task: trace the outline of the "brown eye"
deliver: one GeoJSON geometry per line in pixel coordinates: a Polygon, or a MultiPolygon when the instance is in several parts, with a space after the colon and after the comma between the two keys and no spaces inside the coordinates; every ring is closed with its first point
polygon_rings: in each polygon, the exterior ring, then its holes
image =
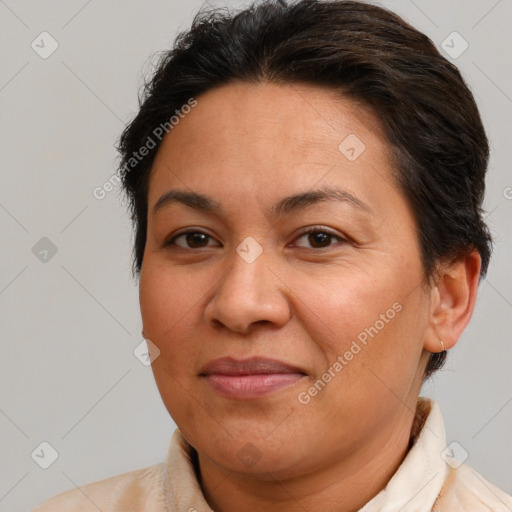
{"type": "Polygon", "coordinates": [[[315,233],[311,233],[307,235],[309,243],[314,247],[316,248],[320,246],[323,247],[330,245],[331,237],[332,239],[331,235],[324,232],[317,232],[315,233]]]}
{"type": "MultiPolygon", "coordinates": [[[[305,248],[320,249],[327,248],[333,245],[332,242],[335,238],[337,241],[343,243],[348,241],[345,239],[328,231],[322,229],[316,228],[311,228],[300,235],[297,239],[305,238],[310,246],[305,248]]],[[[301,247],[305,247],[303,246],[299,245],[301,247]]]]}
{"type": "Polygon", "coordinates": [[[165,246],[170,246],[175,245],[181,248],[188,249],[198,249],[207,247],[209,241],[212,237],[200,231],[187,231],[173,237],[165,243],[165,246]],[[176,241],[184,238],[185,244],[184,246],[182,243],[176,243],[176,241]]]}

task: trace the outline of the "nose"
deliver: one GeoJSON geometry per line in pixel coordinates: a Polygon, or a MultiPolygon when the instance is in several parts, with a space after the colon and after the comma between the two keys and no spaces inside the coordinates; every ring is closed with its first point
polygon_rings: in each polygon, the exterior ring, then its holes
{"type": "Polygon", "coordinates": [[[278,266],[272,262],[264,250],[254,261],[246,260],[233,250],[233,255],[227,262],[223,277],[214,290],[213,295],[205,310],[206,320],[212,325],[221,325],[232,331],[245,334],[250,332],[256,324],[269,324],[275,327],[283,326],[288,322],[291,316],[289,302],[286,295],[287,286],[279,278],[278,266]]]}

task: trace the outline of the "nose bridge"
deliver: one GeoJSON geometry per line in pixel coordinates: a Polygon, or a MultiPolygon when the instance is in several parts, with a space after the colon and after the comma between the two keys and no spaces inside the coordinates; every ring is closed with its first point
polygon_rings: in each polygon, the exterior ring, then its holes
{"type": "Polygon", "coordinates": [[[220,286],[220,292],[227,293],[234,301],[236,298],[241,299],[248,305],[254,302],[261,302],[264,298],[261,293],[266,286],[268,291],[268,276],[269,270],[267,269],[269,252],[263,250],[263,246],[252,237],[246,237],[235,249],[228,264],[228,270],[220,286]]]}
{"type": "Polygon", "coordinates": [[[252,323],[265,321],[276,323],[285,322],[289,317],[289,308],[278,282],[269,269],[269,254],[253,237],[247,237],[236,248],[227,263],[227,268],[223,277],[218,285],[206,311],[209,320],[216,320],[232,330],[241,331],[247,330],[252,323]]]}

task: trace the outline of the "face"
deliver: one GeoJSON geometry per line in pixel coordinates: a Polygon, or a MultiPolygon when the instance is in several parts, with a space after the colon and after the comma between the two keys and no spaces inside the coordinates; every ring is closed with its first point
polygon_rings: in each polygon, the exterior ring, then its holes
{"type": "Polygon", "coordinates": [[[393,179],[388,147],[373,116],[329,89],[311,86],[232,83],[198,96],[196,105],[164,138],[150,176],[148,200],[148,232],[140,278],[140,298],[144,335],[161,351],[151,366],[166,408],[187,440],[199,451],[200,460],[209,461],[226,470],[265,477],[269,470],[282,476],[298,475],[367,449],[369,455],[385,439],[391,439],[398,423],[411,421],[428,354],[423,349],[428,323],[429,296],[421,284],[423,276],[418,239],[411,211],[393,179]]]}

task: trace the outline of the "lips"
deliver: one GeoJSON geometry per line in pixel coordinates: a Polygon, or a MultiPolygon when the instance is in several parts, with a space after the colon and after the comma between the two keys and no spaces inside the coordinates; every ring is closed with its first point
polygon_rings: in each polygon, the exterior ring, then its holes
{"type": "Polygon", "coordinates": [[[239,375],[274,374],[299,373],[306,375],[302,369],[284,362],[272,359],[259,357],[255,357],[243,360],[239,360],[229,357],[213,360],[202,368],[201,375],[219,374],[228,375],[239,375]]]}
{"type": "Polygon", "coordinates": [[[306,374],[304,370],[296,366],[277,360],[259,357],[241,360],[228,357],[214,360],[205,365],[201,371],[200,376],[204,378],[216,392],[225,397],[236,399],[249,399],[260,398],[292,385],[304,378],[306,374]]]}

